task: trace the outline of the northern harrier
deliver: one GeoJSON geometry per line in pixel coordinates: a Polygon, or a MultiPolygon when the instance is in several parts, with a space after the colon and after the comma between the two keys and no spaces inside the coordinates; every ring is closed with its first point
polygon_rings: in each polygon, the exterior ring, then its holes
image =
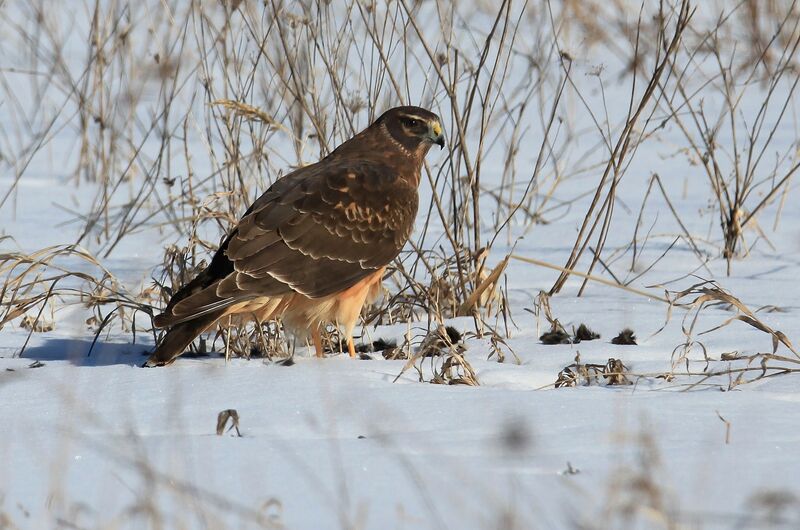
{"type": "Polygon", "coordinates": [[[411,234],[418,206],[418,187],[424,158],[432,144],[445,145],[438,116],[420,107],[395,107],[320,161],[295,171],[277,180],[248,210],[217,251],[208,267],[173,296],[163,313],[154,318],[155,327],[170,329],[144,366],[158,366],[171,363],[200,334],[230,314],[262,322],[279,317],[296,333],[311,335],[317,356],[323,356],[320,331],[328,322],[344,327],[350,356],[355,356],[352,333],[364,303],[378,294],[385,267],[397,256],[411,234]]]}

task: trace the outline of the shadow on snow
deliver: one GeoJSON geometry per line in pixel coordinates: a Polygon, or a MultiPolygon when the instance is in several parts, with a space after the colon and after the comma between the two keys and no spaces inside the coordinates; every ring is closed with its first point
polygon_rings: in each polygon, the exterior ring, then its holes
{"type": "Polygon", "coordinates": [[[98,340],[92,349],[92,340],[80,339],[52,338],[44,340],[41,344],[27,347],[20,357],[26,359],[44,362],[53,361],[68,361],[74,365],[78,366],[141,365],[153,348],[151,344],[141,343],[134,344],[124,343],[105,343],[98,340]]]}

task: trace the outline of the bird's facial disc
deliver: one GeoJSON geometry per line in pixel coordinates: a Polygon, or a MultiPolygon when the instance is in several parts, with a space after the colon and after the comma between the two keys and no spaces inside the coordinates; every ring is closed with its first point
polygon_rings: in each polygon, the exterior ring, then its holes
{"type": "Polygon", "coordinates": [[[420,116],[408,114],[401,116],[401,125],[406,135],[412,138],[417,138],[423,142],[434,143],[444,148],[444,139],[441,125],[438,119],[425,118],[420,116]]]}

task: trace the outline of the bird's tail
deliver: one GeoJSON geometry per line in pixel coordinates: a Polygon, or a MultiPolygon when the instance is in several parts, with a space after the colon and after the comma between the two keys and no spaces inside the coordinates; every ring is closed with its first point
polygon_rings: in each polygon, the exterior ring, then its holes
{"type": "Polygon", "coordinates": [[[225,309],[222,309],[175,325],[171,327],[143,366],[148,367],[163,366],[172,363],[191,344],[194,339],[208,328],[225,313],[225,309]]]}

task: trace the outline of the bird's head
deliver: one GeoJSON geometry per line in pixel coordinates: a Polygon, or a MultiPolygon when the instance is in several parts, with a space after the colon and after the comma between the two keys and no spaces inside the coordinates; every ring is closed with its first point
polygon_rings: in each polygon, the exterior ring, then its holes
{"type": "Polygon", "coordinates": [[[409,153],[422,158],[434,143],[443,148],[445,143],[440,119],[437,115],[421,107],[409,106],[393,108],[384,113],[376,122],[384,126],[390,137],[409,153]]]}

